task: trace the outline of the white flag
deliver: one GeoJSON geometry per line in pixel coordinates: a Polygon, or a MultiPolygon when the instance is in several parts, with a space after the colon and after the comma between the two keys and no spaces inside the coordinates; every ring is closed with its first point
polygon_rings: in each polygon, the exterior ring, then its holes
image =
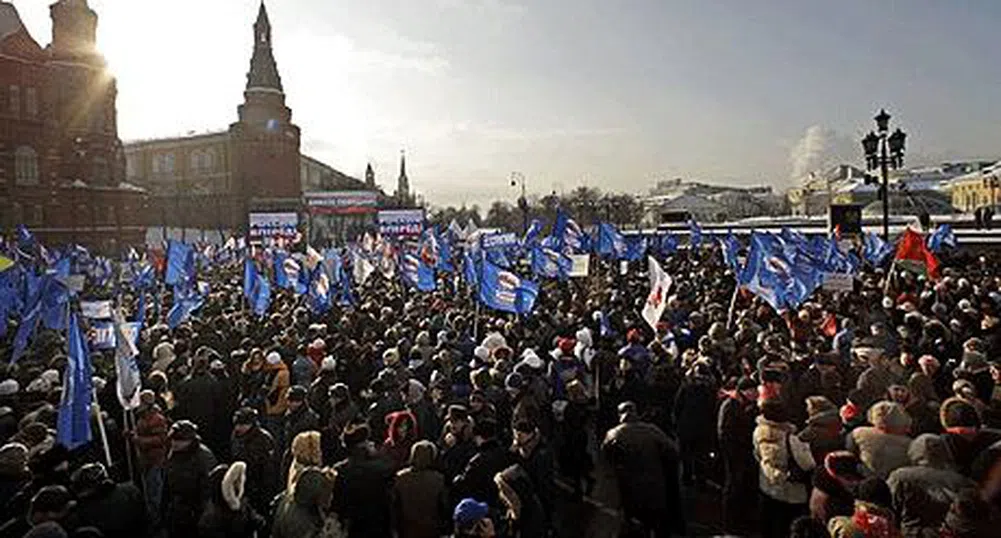
{"type": "Polygon", "coordinates": [[[139,369],[135,359],[139,354],[133,339],[134,335],[119,308],[114,311],[114,323],[116,330],[116,346],[115,359],[117,382],[117,394],[123,408],[129,410],[137,408],[140,404],[141,379],[139,369]]]}
{"type": "Polygon", "coordinates": [[[109,300],[102,300],[98,301],[80,301],[81,314],[85,317],[91,319],[108,319],[112,318],[112,302],[109,300]]]}
{"type": "Polygon", "coordinates": [[[648,257],[649,268],[648,271],[650,279],[651,288],[645,304],[642,311],[642,316],[652,328],[656,331],[656,326],[666,308],[667,298],[667,294],[673,282],[672,278],[668,274],[664,272],[659,263],[652,257],[648,257]]]}
{"type": "Polygon", "coordinates": [[[375,265],[364,256],[357,252],[353,252],[353,275],[356,285],[362,285],[376,269],[375,265]]]}

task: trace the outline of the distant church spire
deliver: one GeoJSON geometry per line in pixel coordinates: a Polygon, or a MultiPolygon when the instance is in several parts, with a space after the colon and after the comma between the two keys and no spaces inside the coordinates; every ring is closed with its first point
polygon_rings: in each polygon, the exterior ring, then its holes
{"type": "Polygon", "coordinates": [[[283,91],[281,79],[273,54],[271,36],[271,26],[265,5],[262,0],[257,19],[254,25],[254,49],[250,69],[247,76],[247,90],[256,89],[269,89],[283,91]]]}
{"type": "Polygon", "coordinates": [[[365,183],[367,187],[371,189],[375,189],[375,175],[371,163],[368,163],[365,172],[365,183]]]}
{"type": "Polygon", "coordinates": [[[405,151],[401,150],[400,174],[398,179],[397,194],[398,202],[402,205],[409,205],[410,203],[409,180],[406,172],[405,151]]]}

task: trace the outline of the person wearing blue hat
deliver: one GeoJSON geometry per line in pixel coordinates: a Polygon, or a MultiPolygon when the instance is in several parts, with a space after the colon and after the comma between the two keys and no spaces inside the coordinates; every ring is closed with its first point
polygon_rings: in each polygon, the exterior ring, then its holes
{"type": "Polygon", "coordinates": [[[497,536],[494,525],[489,513],[490,509],[488,504],[480,502],[472,498],[464,498],[458,504],[453,513],[453,520],[455,527],[454,538],[493,538],[497,536]]]}

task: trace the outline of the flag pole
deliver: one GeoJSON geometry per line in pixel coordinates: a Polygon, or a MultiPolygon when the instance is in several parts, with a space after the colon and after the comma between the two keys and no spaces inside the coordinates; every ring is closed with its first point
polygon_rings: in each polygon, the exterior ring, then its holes
{"type": "Polygon", "coordinates": [[[740,288],[740,284],[739,279],[735,283],[735,287],[730,303],[728,312],[727,323],[727,327],[728,329],[732,328],[734,312],[735,312],[736,303],[740,288]]]}
{"type": "MultiPolygon", "coordinates": [[[[132,450],[130,437],[126,435],[124,440],[127,460],[127,465],[130,482],[135,482],[132,454],[132,450]]],[[[123,419],[124,431],[130,431],[134,426],[134,421],[130,421],[130,411],[123,406],[123,419]]]]}
{"type": "Polygon", "coordinates": [[[92,387],[93,407],[97,415],[98,427],[107,464],[108,469],[110,470],[112,466],[112,460],[106,431],[101,411],[100,405],[98,400],[96,387],[92,387]]]}

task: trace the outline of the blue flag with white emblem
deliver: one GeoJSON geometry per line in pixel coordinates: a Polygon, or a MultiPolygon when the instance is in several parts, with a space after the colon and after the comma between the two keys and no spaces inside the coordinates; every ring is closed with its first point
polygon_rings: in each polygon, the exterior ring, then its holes
{"type": "Polygon", "coordinates": [[[510,313],[527,314],[531,312],[538,295],[538,285],[533,282],[526,280],[511,272],[504,270],[488,261],[484,261],[482,265],[481,278],[479,289],[479,298],[482,303],[492,308],[510,313]]]}

